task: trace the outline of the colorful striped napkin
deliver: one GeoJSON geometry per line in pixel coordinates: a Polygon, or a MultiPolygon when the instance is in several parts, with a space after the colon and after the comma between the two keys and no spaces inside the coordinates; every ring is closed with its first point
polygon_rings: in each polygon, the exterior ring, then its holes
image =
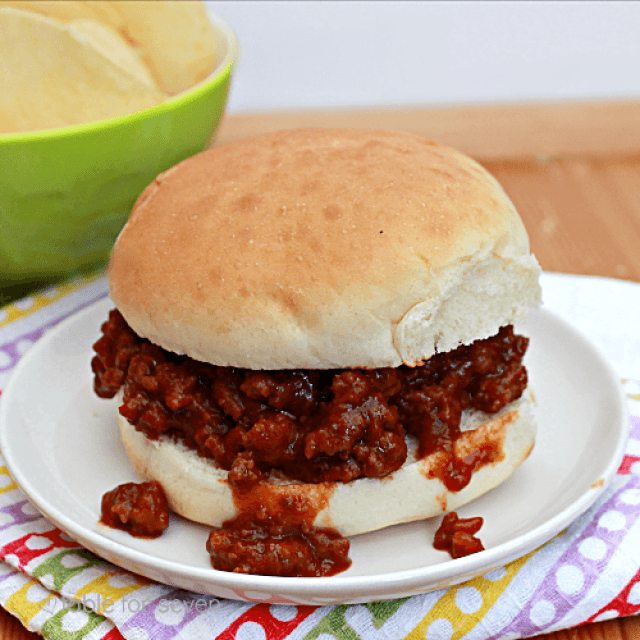
{"type": "MultiPolygon", "coordinates": [[[[632,431],[625,458],[611,487],[586,514],[546,545],[516,561],[463,584],[410,598],[362,605],[310,607],[229,601],[180,590],[124,571],[85,550],[40,515],[15,485],[0,457],[0,604],[30,629],[52,639],[94,639],[167,640],[174,638],[237,640],[369,640],[386,639],[473,640],[521,638],[604,619],[635,614],[640,608],[640,338],[635,323],[640,314],[640,286],[618,281],[544,273],[543,286],[547,306],[573,323],[605,351],[619,372],[628,397],[632,431]]],[[[0,309],[0,391],[20,356],[52,325],[108,294],[105,278],[99,276],[51,288],[0,309]]]]}

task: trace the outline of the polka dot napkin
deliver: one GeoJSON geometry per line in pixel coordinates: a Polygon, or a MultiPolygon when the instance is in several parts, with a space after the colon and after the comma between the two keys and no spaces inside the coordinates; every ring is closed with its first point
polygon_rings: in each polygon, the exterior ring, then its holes
{"type": "MultiPolygon", "coordinates": [[[[640,343],[636,320],[640,314],[640,285],[596,278],[543,274],[545,305],[574,324],[605,352],[619,372],[627,394],[632,424],[627,451],[615,481],[592,508],[556,538],[537,550],[501,568],[457,586],[404,599],[359,605],[312,607],[223,600],[162,585],[123,570],[86,551],[37,512],[11,478],[0,455],[0,604],[30,629],[52,639],[94,639],[167,640],[174,638],[237,640],[343,640],[413,639],[445,640],[462,638],[473,640],[520,638],[640,611],[640,343]]],[[[82,308],[108,295],[105,279],[98,277],[52,288],[0,310],[0,392],[17,361],[46,330],[82,308]]]]}

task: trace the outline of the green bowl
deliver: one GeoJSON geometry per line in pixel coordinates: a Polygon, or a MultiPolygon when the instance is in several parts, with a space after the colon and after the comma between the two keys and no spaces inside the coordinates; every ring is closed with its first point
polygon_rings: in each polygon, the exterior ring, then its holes
{"type": "Polygon", "coordinates": [[[224,110],[237,46],[235,35],[223,21],[211,16],[221,61],[208,79],[154,107],[116,118],[61,128],[22,133],[0,134],[0,299],[5,301],[42,283],[57,281],[71,274],[89,271],[105,264],[117,234],[125,223],[135,201],[142,191],[159,173],[208,146],[224,110]]]}

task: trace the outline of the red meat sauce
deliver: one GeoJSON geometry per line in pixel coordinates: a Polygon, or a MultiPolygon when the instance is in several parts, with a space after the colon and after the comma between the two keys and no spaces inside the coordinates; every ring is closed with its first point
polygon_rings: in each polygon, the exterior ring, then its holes
{"type": "MultiPolygon", "coordinates": [[[[435,473],[450,491],[458,491],[468,484],[473,472],[503,454],[490,446],[461,461],[452,454],[463,410],[472,408],[492,414],[521,396],[527,384],[527,373],[522,361],[529,339],[515,334],[511,326],[502,327],[496,336],[430,358],[423,366],[373,369],[260,371],[210,365],[168,352],[135,334],[117,310],[112,310],[94,347],[96,354],[92,361],[95,393],[102,398],[113,398],[122,387],[125,396],[119,413],[152,440],[164,435],[172,436],[229,471],[229,482],[240,507],[240,497],[252,491],[275,472],[306,483],[349,482],[360,477],[384,477],[401,467],[407,457],[406,433],[416,436],[420,458],[439,451],[441,461],[435,473]]],[[[298,541],[326,552],[329,532],[312,528],[312,518],[296,519],[288,509],[290,528],[274,524],[274,513],[266,520],[241,508],[237,519],[224,525],[228,535],[212,533],[209,548],[227,548],[227,555],[235,554],[234,571],[249,567],[238,547],[255,556],[258,548],[273,556],[275,540],[291,551],[298,541]],[[292,527],[299,532],[295,544],[292,527]]],[[[255,573],[266,571],[261,565],[255,573]]]]}
{"type": "Polygon", "coordinates": [[[350,543],[333,529],[312,526],[318,512],[326,503],[327,496],[321,487],[317,492],[281,495],[274,495],[269,486],[257,485],[248,491],[236,493],[235,497],[239,515],[219,529],[211,531],[207,543],[207,550],[211,557],[212,566],[219,570],[266,575],[316,577],[333,575],[347,569],[352,564],[348,555],[350,543]]]}
{"type": "Polygon", "coordinates": [[[124,530],[136,537],[154,538],[160,536],[169,524],[169,515],[166,496],[160,483],[156,481],[142,483],[125,483],[104,494],[101,505],[101,523],[111,527],[124,530]]]}
{"type": "Polygon", "coordinates": [[[433,545],[435,549],[446,551],[455,559],[483,551],[484,547],[480,539],[475,536],[483,525],[483,517],[476,517],[463,519],[459,518],[456,512],[451,512],[444,516],[443,520],[435,535],[433,545]]]}

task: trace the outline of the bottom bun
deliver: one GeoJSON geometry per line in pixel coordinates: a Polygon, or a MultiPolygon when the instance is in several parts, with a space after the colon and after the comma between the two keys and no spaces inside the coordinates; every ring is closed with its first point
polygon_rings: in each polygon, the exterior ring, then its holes
{"type": "MultiPolygon", "coordinates": [[[[462,461],[480,447],[496,448],[500,452],[495,461],[476,470],[467,486],[457,492],[449,491],[435,474],[443,455],[436,452],[417,461],[415,439],[408,435],[409,455],[401,468],[384,478],[360,478],[348,483],[337,482],[309,484],[273,477],[251,489],[250,500],[274,504],[280,496],[292,495],[304,497],[316,514],[314,526],[333,528],[346,537],[400,523],[429,518],[458,508],[500,484],[528,457],[534,446],[536,429],[532,413],[533,395],[527,390],[520,399],[508,405],[500,412],[491,416],[477,411],[465,411],[461,425],[462,433],[454,447],[456,457],[462,461]]],[[[138,474],[146,480],[155,479],[163,485],[171,510],[191,520],[216,527],[238,515],[237,501],[228,480],[228,473],[179,442],[166,437],[151,441],[120,415],[120,432],[126,451],[138,474]]],[[[242,504],[248,504],[247,495],[243,493],[242,504]]]]}

